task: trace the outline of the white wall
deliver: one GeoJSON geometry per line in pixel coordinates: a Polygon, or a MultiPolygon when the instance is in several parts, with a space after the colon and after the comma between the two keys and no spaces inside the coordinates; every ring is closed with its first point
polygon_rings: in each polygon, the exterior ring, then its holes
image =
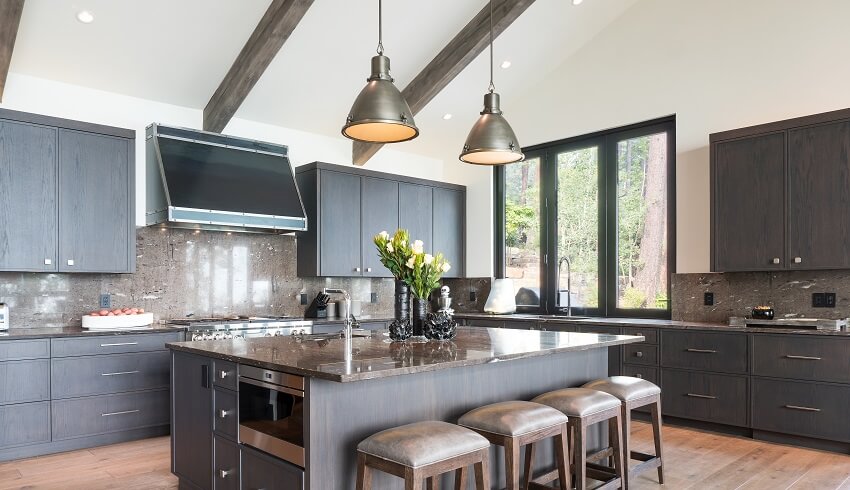
{"type": "MultiPolygon", "coordinates": [[[[1,108],[10,109],[136,130],[136,221],[138,226],[145,226],[145,127],[153,122],[199,129],[202,124],[202,111],[53,81],[10,72],[1,108]]],[[[292,163],[296,166],[318,160],[330,163],[351,165],[351,142],[343,137],[331,137],[234,118],[223,132],[228,134],[289,145],[292,163]]],[[[443,164],[441,160],[400,152],[391,148],[383,148],[368,164],[369,169],[441,181],[443,177],[443,164]]]]}
{"type": "MultiPolygon", "coordinates": [[[[842,108],[850,107],[850,65],[847,61],[850,32],[845,23],[850,16],[850,2],[842,0],[743,0],[688,1],[684,0],[640,0],[542,82],[517,99],[503,95],[504,106],[510,106],[509,119],[523,145],[532,145],[674,114],[677,118],[677,272],[700,272],[709,271],[709,133],[842,108]]],[[[446,162],[446,177],[470,186],[469,214],[470,232],[469,248],[477,253],[489,249],[493,234],[483,230],[493,219],[486,190],[492,185],[485,173],[458,170],[459,165],[446,162]]],[[[470,259],[478,267],[492,266],[471,252],[470,259]]]]}

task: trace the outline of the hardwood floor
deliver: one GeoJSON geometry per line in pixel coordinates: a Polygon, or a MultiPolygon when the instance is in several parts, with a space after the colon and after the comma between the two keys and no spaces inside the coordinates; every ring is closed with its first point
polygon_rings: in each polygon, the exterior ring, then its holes
{"type": "MultiPolygon", "coordinates": [[[[655,471],[637,477],[632,484],[633,490],[655,489],[780,490],[784,489],[805,490],[850,490],[850,456],[779,445],[681,428],[664,426],[665,457],[665,486],[658,486],[655,471]]],[[[152,439],[9,462],[0,464],[0,490],[15,489],[73,489],[88,490],[111,489],[177,489],[177,479],[170,473],[169,438],[161,437],[152,439]]],[[[635,422],[631,443],[635,449],[648,452],[652,450],[651,430],[648,424],[635,422]]]]}

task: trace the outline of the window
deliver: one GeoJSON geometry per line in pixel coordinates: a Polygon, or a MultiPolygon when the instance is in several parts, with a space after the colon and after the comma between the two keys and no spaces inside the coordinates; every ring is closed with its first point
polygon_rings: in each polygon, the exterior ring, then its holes
{"type": "Polygon", "coordinates": [[[669,317],[670,278],[675,258],[674,235],[675,157],[675,119],[672,117],[527,148],[525,161],[495,169],[496,197],[496,276],[512,278],[516,289],[518,309],[526,312],[566,313],[569,308],[575,315],[669,317]]]}

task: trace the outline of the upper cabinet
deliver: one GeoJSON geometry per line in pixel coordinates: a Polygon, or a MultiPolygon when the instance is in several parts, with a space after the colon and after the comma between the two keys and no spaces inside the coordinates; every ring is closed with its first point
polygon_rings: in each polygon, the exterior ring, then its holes
{"type": "Polygon", "coordinates": [[[801,270],[850,268],[850,249],[846,245],[850,240],[850,143],[850,110],[838,111],[719,133],[711,135],[711,237],[712,270],[717,272],[736,271],[801,270]]]}
{"type": "Polygon", "coordinates": [[[308,217],[308,231],[298,234],[297,248],[298,262],[298,275],[302,277],[392,277],[391,273],[381,264],[372,238],[383,230],[392,233],[398,228],[408,229],[412,240],[418,239],[425,242],[428,253],[443,252],[453,267],[444,277],[462,277],[465,270],[465,187],[456,185],[411,178],[348,167],[316,162],[296,168],[296,177],[308,217]]]}
{"type": "Polygon", "coordinates": [[[0,271],[62,272],[101,272],[124,273],[133,272],[135,267],[134,184],[133,153],[134,135],[133,131],[11,111],[0,110],[0,271]]]}

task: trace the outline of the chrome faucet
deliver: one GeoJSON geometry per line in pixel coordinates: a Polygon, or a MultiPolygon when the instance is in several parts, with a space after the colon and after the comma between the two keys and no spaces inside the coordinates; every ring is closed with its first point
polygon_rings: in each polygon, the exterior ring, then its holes
{"type": "Polygon", "coordinates": [[[560,306],[560,277],[561,265],[566,262],[567,268],[567,316],[571,316],[571,264],[569,258],[566,256],[564,256],[559,259],[558,266],[558,273],[557,288],[556,288],[558,296],[558,306],[560,306]]]}
{"type": "Polygon", "coordinates": [[[323,288],[322,291],[325,294],[339,294],[343,296],[345,304],[346,317],[344,320],[344,325],[343,334],[346,339],[351,339],[353,334],[353,323],[351,311],[351,296],[346,290],[338,288],[323,288]]]}

